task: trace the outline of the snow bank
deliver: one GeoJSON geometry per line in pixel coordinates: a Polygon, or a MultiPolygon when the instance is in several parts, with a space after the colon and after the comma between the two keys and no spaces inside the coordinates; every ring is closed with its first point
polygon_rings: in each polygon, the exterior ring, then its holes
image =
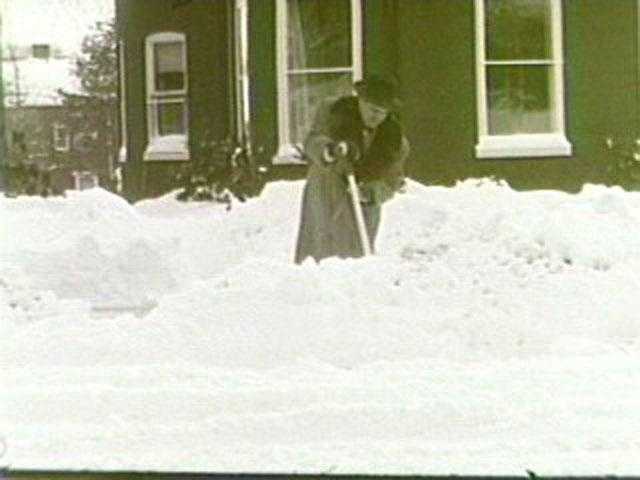
{"type": "MultiPolygon", "coordinates": [[[[181,356],[218,364],[273,365],[304,356],[358,363],[381,358],[398,359],[431,356],[470,358],[482,354],[505,356],[545,352],[575,344],[592,351],[601,342],[634,342],[640,332],[637,320],[640,258],[640,195],[613,188],[586,186],[579,195],[545,191],[517,193],[504,184],[472,179],[453,188],[427,187],[412,183],[407,192],[386,206],[376,257],[356,260],[327,259],[318,265],[310,261],[299,267],[290,263],[296,235],[301,182],[271,184],[261,198],[234,205],[230,211],[211,203],[179,203],[170,195],[131,206],[118,197],[99,189],[71,193],[66,199],[5,199],[0,203],[9,233],[1,254],[4,303],[17,325],[25,318],[47,319],[45,312],[65,329],[92,329],[57,307],[55,302],[70,302],[77,314],[78,305],[116,312],[123,307],[153,310],[137,322],[136,353],[121,354],[122,363],[156,361],[157,337],[186,341],[181,356]]],[[[115,342],[126,347],[129,329],[114,328],[115,342]]],[[[74,363],[74,350],[60,350],[58,361],[74,363]]],[[[118,322],[134,325],[128,316],[118,322]]]]}
{"type": "Polygon", "coordinates": [[[170,195],[132,205],[100,189],[76,192],[63,199],[0,199],[3,244],[0,253],[0,314],[3,319],[0,358],[9,387],[1,395],[13,416],[0,422],[0,431],[9,432],[11,464],[32,467],[190,470],[403,473],[522,473],[526,467],[546,474],[625,474],[638,471],[640,406],[633,394],[640,383],[640,275],[640,194],[589,184],[576,196],[555,191],[515,192],[505,184],[471,179],[452,188],[425,187],[415,183],[385,207],[376,257],[292,264],[302,182],[273,182],[260,198],[226,207],[208,203],[179,203],[170,195]],[[60,431],[74,457],[65,456],[54,443],[60,431]],[[119,307],[139,308],[118,315],[119,307]],[[64,405],[82,405],[67,413],[64,405]]]}
{"type": "Polygon", "coordinates": [[[165,246],[161,237],[157,237],[152,224],[142,217],[124,199],[100,189],[92,189],[79,192],[69,191],[66,198],[21,197],[17,199],[3,199],[0,205],[0,215],[6,220],[0,257],[0,263],[20,267],[35,289],[51,292],[62,299],[84,299],[96,305],[138,305],[144,303],[174,287],[175,281],[162,256],[165,246]]]}

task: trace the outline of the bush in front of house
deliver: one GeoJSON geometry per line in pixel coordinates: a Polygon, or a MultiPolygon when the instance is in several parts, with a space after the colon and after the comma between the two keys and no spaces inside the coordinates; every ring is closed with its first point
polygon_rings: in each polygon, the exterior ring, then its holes
{"type": "Polygon", "coordinates": [[[610,153],[614,156],[614,160],[608,166],[607,170],[614,175],[615,181],[625,188],[633,190],[640,190],[640,138],[626,141],[609,137],[605,141],[606,147],[610,153]]]}
{"type": "Polygon", "coordinates": [[[1,167],[2,171],[1,174],[5,181],[5,196],[10,197],[16,197],[22,195],[30,195],[34,196],[38,195],[43,197],[63,195],[63,192],[54,185],[52,181],[52,169],[42,168],[34,164],[28,164],[21,163],[17,164],[6,164],[1,167]]]}
{"type": "Polygon", "coordinates": [[[179,192],[176,197],[182,201],[209,201],[223,203],[230,207],[234,198],[242,202],[251,197],[258,196],[266,185],[266,168],[259,163],[256,156],[244,145],[227,139],[222,141],[216,141],[202,142],[199,154],[190,162],[180,169],[176,176],[179,192]]]}

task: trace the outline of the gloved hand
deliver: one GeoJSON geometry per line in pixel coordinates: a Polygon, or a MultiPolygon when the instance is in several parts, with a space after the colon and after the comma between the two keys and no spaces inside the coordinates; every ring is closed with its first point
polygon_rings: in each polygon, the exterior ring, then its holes
{"type": "Polygon", "coordinates": [[[357,145],[353,142],[343,140],[338,142],[329,144],[325,148],[323,154],[323,161],[327,164],[333,164],[335,169],[345,174],[353,173],[353,164],[359,159],[360,153],[357,145]]]}

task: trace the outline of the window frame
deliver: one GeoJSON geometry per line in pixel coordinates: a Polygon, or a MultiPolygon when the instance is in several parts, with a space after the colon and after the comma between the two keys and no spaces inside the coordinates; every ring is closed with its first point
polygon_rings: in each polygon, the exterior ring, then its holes
{"type": "Polygon", "coordinates": [[[476,158],[520,158],[543,157],[568,157],[572,155],[572,146],[566,137],[564,79],[564,62],[562,0],[550,0],[551,14],[552,58],[543,60],[486,60],[486,23],[485,0],[474,0],[476,27],[476,43],[477,118],[478,142],[475,147],[476,158]],[[553,86],[554,131],[549,133],[528,133],[504,135],[489,134],[487,80],[487,68],[496,65],[545,65],[553,68],[554,81],[553,86]]]}
{"type": "MultiPolygon", "coordinates": [[[[289,102],[290,96],[288,86],[288,76],[292,72],[288,67],[288,0],[277,0],[276,7],[276,49],[277,83],[278,129],[279,148],[273,160],[273,164],[305,164],[289,138],[289,102]]],[[[363,65],[363,8],[360,0],[350,0],[351,10],[351,67],[339,67],[309,68],[293,71],[300,74],[317,73],[351,73],[354,82],[362,79],[363,65]]]]}
{"type": "Polygon", "coordinates": [[[235,78],[234,87],[236,116],[235,120],[236,122],[237,140],[241,143],[245,144],[247,148],[251,149],[251,97],[249,55],[249,20],[250,8],[248,0],[235,0],[234,5],[233,26],[233,65],[235,78]]]}
{"type": "Polygon", "coordinates": [[[188,76],[187,41],[186,34],[181,32],[158,32],[147,35],[145,40],[146,91],[145,96],[145,109],[147,121],[148,142],[142,160],[162,160],[177,161],[190,159],[188,144],[188,127],[189,123],[188,90],[189,81],[188,76]],[[182,49],[182,66],[184,74],[184,85],[182,89],[157,92],[155,85],[156,75],[155,46],[163,43],[181,43],[182,49]],[[185,133],[167,136],[159,135],[158,106],[167,103],[180,103],[184,104],[185,126],[185,133]]]}
{"type": "Polygon", "coordinates": [[[128,156],[127,152],[128,140],[127,117],[127,95],[126,82],[127,78],[125,68],[126,68],[125,55],[125,43],[122,39],[118,41],[119,84],[120,108],[120,147],[118,153],[118,161],[121,163],[126,163],[128,156]]]}
{"type": "Polygon", "coordinates": [[[57,122],[53,124],[53,130],[52,134],[53,138],[53,147],[56,152],[66,153],[70,152],[71,148],[71,135],[68,127],[61,123],[57,122]],[[63,137],[59,134],[62,129],[66,132],[63,137]],[[60,145],[59,141],[63,141],[63,145],[60,145]]]}

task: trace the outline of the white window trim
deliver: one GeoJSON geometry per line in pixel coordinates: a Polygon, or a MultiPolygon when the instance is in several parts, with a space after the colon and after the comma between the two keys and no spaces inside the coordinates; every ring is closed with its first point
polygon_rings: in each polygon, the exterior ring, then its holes
{"type": "MultiPolygon", "coordinates": [[[[295,146],[290,143],[288,128],[289,122],[289,92],[287,87],[289,70],[287,64],[287,29],[288,15],[287,0],[277,0],[276,9],[276,57],[278,81],[277,83],[278,109],[279,150],[271,162],[276,165],[304,164],[305,163],[300,157],[295,146]]],[[[351,0],[351,28],[352,50],[352,66],[340,68],[305,69],[305,73],[320,72],[353,72],[353,81],[362,80],[363,62],[363,25],[361,0],[351,0]]]]}
{"type": "Polygon", "coordinates": [[[124,40],[120,40],[118,44],[119,52],[119,70],[120,93],[120,115],[121,143],[118,155],[118,161],[124,164],[127,160],[127,148],[128,142],[127,119],[126,77],[125,68],[125,47],[124,40]]]}
{"type": "Polygon", "coordinates": [[[565,136],[564,69],[562,14],[562,0],[551,0],[552,42],[553,60],[505,62],[488,62],[486,58],[485,31],[485,15],[484,0],[475,0],[476,32],[476,69],[477,89],[478,143],[475,148],[477,158],[515,158],[572,156],[572,145],[565,136]],[[488,131],[488,113],[486,79],[487,64],[522,64],[526,63],[535,64],[545,64],[554,66],[554,82],[555,132],[540,134],[490,135],[488,131]]]}
{"type": "Polygon", "coordinates": [[[65,125],[58,123],[54,123],[53,128],[53,147],[56,152],[65,152],[65,153],[70,151],[71,143],[70,133],[65,125]],[[60,131],[62,129],[67,129],[66,135],[64,135],[64,138],[61,138],[60,131]],[[59,140],[64,140],[64,146],[58,146],[59,140]]]}
{"type": "Polygon", "coordinates": [[[238,134],[238,141],[244,141],[247,148],[251,148],[250,122],[251,116],[249,72],[249,7],[248,0],[235,0],[234,31],[235,39],[235,66],[235,83],[237,122],[236,126],[238,134]]]}
{"type": "Polygon", "coordinates": [[[187,94],[188,90],[187,45],[185,34],[176,32],[159,32],[147,36],[145,42],[146,88],[146,108],[148,139],[148,143],[143,156],[144,161],[185,161],[190,159],[190,154],[188,148],[188,133],[182,135],[160,136],[156,130],[158,123],[157,118],[152,118],[152,115],[157,115],[157,109],[151,107],[154,103],[150,97],[155,91],[155,79],[154,46],[160,43],[168,43],[181,42],[183,50],[183,67],[185,74],[184,89],[162,92],[166,95],[183,95],[188,120],[188,113],[187,94]]]}

